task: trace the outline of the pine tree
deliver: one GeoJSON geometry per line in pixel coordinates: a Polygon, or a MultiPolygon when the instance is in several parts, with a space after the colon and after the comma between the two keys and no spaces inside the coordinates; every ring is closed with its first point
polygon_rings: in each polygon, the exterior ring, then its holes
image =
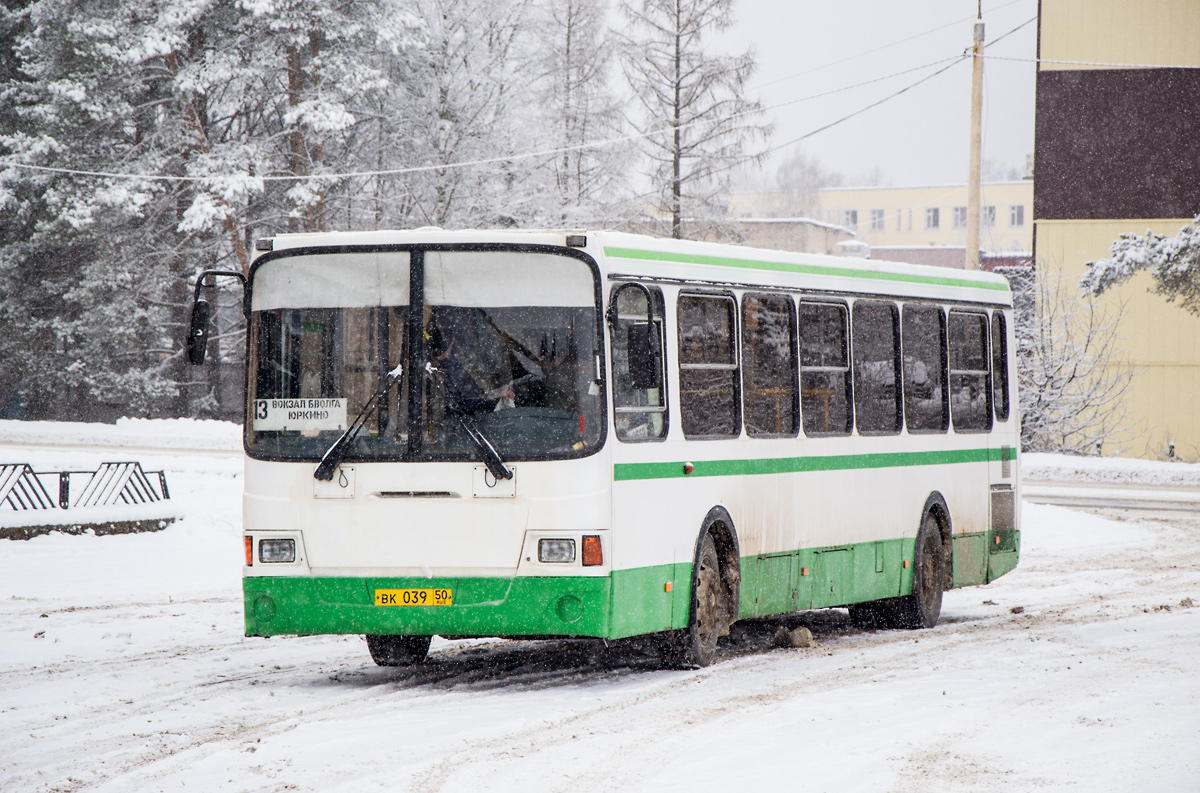
{"type": "MultiPolygon", "coordinates": [[[[44,387],[81,389],[90,399],[130,413],[189,415],[214,406],[215,382],[200,379],[184,362],[182,344],[195,272],[208,266],[248,268],[250,236],[282,228],[325,228],[335,180],[265,181],[273,177],[308,176],[339,169],[349,159],[342,144],[355,123],[354,105],[387,85],[376,67],[381,50],[395,55],[418,39],[420,22],[399,0],[350,3],[255,0],[100,1],[40,0],[29,7],[30,23],[18,37],[24,81],[10,78],[2,88],[20,120],[0,141],[18,161],[72,171],[51,173],[8,168],[0,183],[0,193],[10,205],[18,195],[33,194],[21,211],[41,213],[31,236],[20,244],[8,244],[0,254],[5,270],[39,286],[13,301],[12,317],[30,316],[23,330],[37,338],[56,363],[38,381],[44,387]],[[40,326],[22,307],[51,283],[60,288],[50,322],[40,326]],[[117,178],[80,172],[143,174],[144,178],[117,178]]],[[[241,348],[232,337],[222,353],[236,357],[241,348]]]]}
{"type": "Polygon", "coordinates": [[[745,84],[756,66],[751,52],[732,57],[715,56],[704,49],[704,36],[727,29],[733,23],[732,0],[623,0],[622,10],[629,24],[629,32],[623,36],[622,61],[628,79],[643,112],[635,127],[645,136],[643,150],[651,164],[650,178],[658,208],[671,216],[671,236],[681,238],[685,214],[699,218],[716,213],[715,198],[725,192],[732,168],[750,159],[749,145],[769,134],[769,127],[759,121],[763,112],[758,102],[745,98],[745,84]]]}

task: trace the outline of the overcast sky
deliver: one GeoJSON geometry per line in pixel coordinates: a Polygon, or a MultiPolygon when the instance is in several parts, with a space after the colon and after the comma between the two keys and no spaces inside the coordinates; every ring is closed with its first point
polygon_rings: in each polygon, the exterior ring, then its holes
{"type": "MultiPolygon", "coordinates": [[[[959,55],[970,46],[977,0],[736,0],[737,26],[723,35],[716,46],[731,52],[753,48],[759,66],[749,94],[761,100],[775,124],[770,146],[784,144],[912,84],[940,66],[912,72],[819,99],[795,100],[959,55]]],[[[878,166],[891,185],[965,183],[968,161],[971,64],[965,60],[944,73],[852,119],[775,153],[775,164],[799,150],[819,158],[824,166],[847,174],[849,184],[878,166]]],[[[1034,63],[996,60],[985,66],[983,157],[1024,171],[1025,156],[1033,151],[1034,95],[1034,63]]],[[[985,0],[982,7],[988,43],[1037,16],[1037,0],[985,0]]],[[[991,55],[1030,59],[1036,55],[1036,21],[996,43],[991,55]]]]}

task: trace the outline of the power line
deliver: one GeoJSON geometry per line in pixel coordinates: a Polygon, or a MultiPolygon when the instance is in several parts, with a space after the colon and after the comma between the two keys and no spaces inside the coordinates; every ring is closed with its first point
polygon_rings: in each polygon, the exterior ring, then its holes
{"type": "MultiPolygon", "coordinates": [[[[854,60],[912,41],[942,30],[974,20],[976,16],[968,16],[880,46],[821,65],[754,86],[756,90],[854,60]]],[[[1009,2],[991,9],[991,13],[1027,0],[1011,0],[1009,2]]],[[[1010,35],[1015,30],[1003,35],[1010,35]]]]}
{"type": "MultiPolygon", "coordinates": [[[[434,171],[464,168],[538,158],[626,143],[674,132],[675,126],[666,126],[646,132],[580,144],[536,151],[503,155],[470,161],[390,169],[324,174],[290,175],[250,175],[250,179],[265,182],[329,181],[380,176],[396,176],[434,171]]],[[[88,177],[145,181],[163,181],[213,183],[223,179],[222,175],[197,176],[189,175],[134,174],[53,167],[0,159],[0,165],[42,172],[88,177]]],[[[746,115],[753,115],[855,89],[949,62],[956,64],[963,56],[954,56],[863,81],[754,110],[729,115],[718,121],[727,122],[746,115]]],[[[697,119],[677,127],[684,129],[710,120],[697,119]]]]}
{"type": "MultiPolygon", "coordinates": [[[[703,123],[707,119],[697,119],[677,127],[667,126],[641,133],[575,145],[461,162],[378,170],[325,174],[248,176],[253,180],[265,182],[338,180],[382,176],[395,176],[518,161],[598,148],[644,139],[703,123]]],[[[942,64],[947,65],[899,90],[801,136],[768,148],[757,156],[770,154],[827,130],[901,95],[951,68],[971,56],[964,54],[901,70],[882,76],[758,109],[732,114],[720,120],[726,122],[747,115],[752,115],[843,92],[942,64]]],[[[221,175],[199,176],[148,174],[135,174],[63,168],[0,160],[0,165],[57,174],[116,179],[212,183],[223,179],[221,175]]],[[[1000,36],[991,43],[997,42],[1036,20],[1034,17],[1000,36]]],[[[1039,60],[984,55],[997,60],[1034,61],[1039,60]]],[[[1046,63],[1072,63],[1042,59],[1046,63]]],[[[1076,65],[1116,65],[1112,64],[1088,64],[1080,62],[1076,65]]],[[[1023,0],[1013,0],[1002,8],[1023,0]]],[[[1126,67],[1131,68],[1163,68],[1159,67],[1126,67]]],[[[851,56],[840,63],[859,56],[851,56]]]]}
{"type": "Polygon", "coordinates": [[[806,139],[831,128],[903,94],[910,90],[947,71],[959,63],[966,61],[969,56],[963,56],[957,58],[950,64],[910,84],[899,90],[848,114],[836,120],[795,138],[767,149],[763,154],[769,154],[806,139]]]}

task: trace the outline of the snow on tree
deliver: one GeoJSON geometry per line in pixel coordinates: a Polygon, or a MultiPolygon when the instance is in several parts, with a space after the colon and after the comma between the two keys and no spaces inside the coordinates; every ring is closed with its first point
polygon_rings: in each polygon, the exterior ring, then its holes
{"type": "Polygon", "coordinates": [[[1120,310],[1108,315],[1095,301],[1054,277],[1038,276],[1032,267],[996,268],[1009,279],[1014,293],[1014,324],[1023,451],[1097,455],[1107,445],[1110,450],[1134,439],[1138,433],[1134,423],[1127,415],[1124,403],[1134,370],[1118,357],[1120,310]]]}
{"type": "Polygon", "coordinates": [[[1183,309],[1193,314],[1200,315],[1200,215],[1173,236],[1161,235],[1148,230],[1144,235],[1122,233],[1110,248],[1111,258],[1088,262],[1086,271],[1080,281],[1080,287],[1094,295],[1100,295],[1112,287],[1124,283],[1139,271],[1149,271],[1154,283],[1153,291],[1162,296],[1169,302],[1178,302],[1183,309]]]}
{"type": "Polygon", "coordinates": [[[606,22],[607,0],[553,0],[544,4],[537,30],[542,49],[539,61],[542,103],[554,133],[546,139],[551,147],[565,149],[551,160],[558,199],[557,219],[566,224],[592,222],[606,215],[613,204],[628,192],[624,183],[631,152],[628,143],[611,143],[600,146],[590,144],[617,140],[624,131],[620,105],[609,83],[614,51],[606,22]]]}
{"type": "Polygon", "coordinates": [[[7,215],[39,216],[30,236],[19,243],[8,239],[0,257],[6,271],[32,286],[4,299],[14,317],[26,308],[56,301],[49,324],[24,323],[41,348],[17,354],[56,362],[37,383],[52,390],[77,389],[126,413],[192,414],[213,401],[214,384],[192,377],[212,378],[218,370],[196,371],[185,366],[181,340],[186,325],[194,273],[207,266],[248,267],[247,242],[256,230],[324,227],[332,182],[265,182],[267,176],[315,174],[340,167],[346,158],[342,143],[355,122],[354,105],[385,83],[374,66],[380,50],[394,52],[417,39],[421,22],[398,0],[345,3],[280,0],[185,0],[76,3],[68,0],[33,1],[16,46],[24,79],[9,78],[0,89],[18,119],[0,129],[0,143],[16,161],[68,170],[54,174],[8,167],[0,176],[0,203],[7,215]],[[142,175],[136,179],[80,172],[142,175]]]}
{"type": "Polygon", "coordinates": [[[714,55],[704,49],[704,35],[722,31],[733,25],[732,0],[623,0],[622,9],[629,25],[622,37],[621,58],[627,77],[643,112],[634,125],[639,133],[646,134],[642,148],[653,168],[649,175],[658,208],[671,216],[671,236],[681,238],[684,216],[701,217],[715,214],[713,202],[725,189],[731,169],[751,158],[747,150],[753,140],[765,138],[770,128],[759,121],[763,112],[759,103],[745,98],[745,84],[756,67],[751,52],[731,57],[714,55]]]}
{"type": "Polygon", "coordinates": [[[516,224],[535,215],[548,187],[529,173],[530,161],[509,161],[504,158],[528,150],[530,127],[521,123],[522,114],[532,118],[537,109],[521,105],[530,101],[527,48],[535,44],[526,40],[531,0],[418,0],[418,7],[427,31],[427,45],[405,64],[406,100],[399,109],[408,163],[433,169],[405,175],[403,192],[409,213],[404,224],[467,227],[516,224]],[[479,163],[468,167],[456,167],[461,163],[479,163]]]}

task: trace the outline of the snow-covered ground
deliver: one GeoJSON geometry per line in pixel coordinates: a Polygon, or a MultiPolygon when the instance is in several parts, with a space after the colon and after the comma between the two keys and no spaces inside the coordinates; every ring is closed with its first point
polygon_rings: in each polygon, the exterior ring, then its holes
{"type": "MultiPolygon", "coordinates": [[[[1017,570],[991,585],[947,593],[940,626],[922,632],[854,630],[839,609],[738,624],[716,665],[698,671],[657,671],[640,643],[435,641],[430,661],[416,669],[382,669],[372,665],[361,637],[244,638],[240,597],[240,461],[236,429],[134,423],[98,438],[88,428],[26,427],[35,436],[16,437],[0,422],[0,456],[45,470],[111,460],[105,444],[137,449],[145,469],[164,468],[186,518],[158,533],[107,537],[50,535],[27,541],[0,541],[0,791],[293,790],[570,790],[759,790],[779,787],[819,791],[1131,790],[1196,791],[1200,782],[1200,514],[1109,510],[1101,515],[1025,503],[1022,563],[1017,570]],[[772,649],[771,638],[779,624],[810,626],[819,644],[811,649],[772,649]]],[[[1096,476],[1125,481],[1127,465],[1118,461],[1096,476]]],[[[1051,457],[1039,466],[1069,468],[1076,461],[1051,457]]]]}

